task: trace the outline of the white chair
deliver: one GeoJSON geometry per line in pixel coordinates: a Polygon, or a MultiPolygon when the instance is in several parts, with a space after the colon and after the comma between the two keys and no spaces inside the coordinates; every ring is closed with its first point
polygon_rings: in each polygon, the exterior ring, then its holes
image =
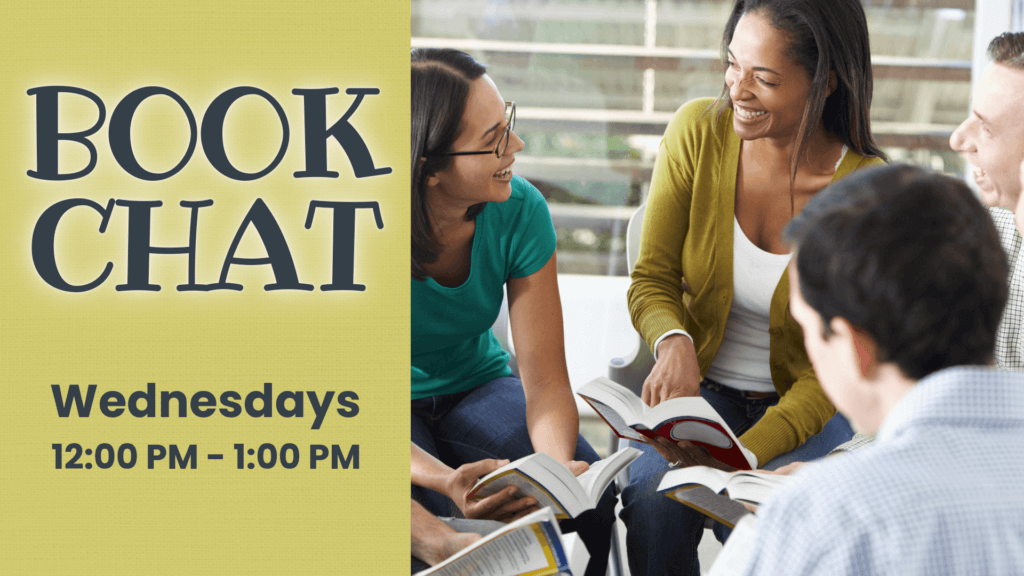
{"type": "MultiPolygon", "coordinates": [[[[515,377],[520,377],[515,355],[513,348],[511,344],[507,293],[506,291],[498,317],[492,325],[492,330],[504,350],[510,355],[509,365],[515,377]]],[[[613,523],[611,538],[612,544],[609,561],[609,575],[614,576],[621,576],[626,572],[622,569],[623,564],[618,544],[618,536],[616,527],[613,523]]]]}
{"type": "MultiPolygon", "coordinates": [[[[626,356],[613,358],[609,361],[608,378],[631,390],[639,396],[642,392],[643,384],[653,367],[655,360],[647,344],[639,334],[634,332],[636,339],[636,344],[626,356]]],[[[627,226],[626,243],[627,269],[631,275],[639,255],[646,204],[642,204],[631,216],[627,226]]],[[[623,447],[628,446],[628,442],[617,437],[614,432],[610,432],[609,454],[623,447]]],[[[616,479],[621,489],[628,484],[628,467],[616,479]]]]}
{"type": "MultiPolygon", "coordinates": [[[[643,384],[654,365],[655,360],[649,348],[640,335],[636,333],[636,345],[626,356],[618,358],[612,358],[609,363],[608,374],[610,379],[634,391],[637,395],[641,394],[643,384]]],[[[626,243],[627,269],[631,275],[639,254],[641,242],[643,221],[646,209],[646,204],[642,204],[631,216],[627,226],[626,243]]]]}
{"type": "MultiPolygon", "coordinates": [[[[641,395],[644,382],[654,366],[655,359],[645,340],[636,332],[637,344],[626,356],[613,358],[609,361],[608,378],[633,391],[637,396],[641,395]]],[[[643,221],[647,204],[642,204],[630,218],[627,228],[626,243],[627,269],[631,275],[639,254],[641,245],[643,221]]],[[[609,452],[614,452],[629,445],[629,441],[618,438],[614,432],[610,432],[609,452]]],[[[629,484],[629,471],[627,466],[616,478],[616,484],[620,492],[629,484]]],[[[709,518],[705,518],[705,528],[710,529],[714,522],[709,518]]],[[[613,549],[613,554],[618,553],[617,549],[613,549]]]]}
{"type": "MultiPolygon", "coordinates": [[[[636,339],[632,350],[625,356],[610,359],[608,369],[608,378],[630,389],[639,396],[642,392],[643,384],[654,365],[655,361],[648,346],[638,333],[634,332],[636,339]]],[[[642,204],[631,216],[627,226],[626,243],[627,271],[631,274],[639,254],[642,234],[642,226],[647,204],[642,204]]],[[[613,574],[624,574],[624,560],[620,548],[616,530],[613,535],[610,566],[614,570],[613,574]]],[[[628,441],[620,440],[611,430],[608,450],[611,454],[628,445],[628,441]]],[[[629,484],[628,467],[617,476],[615,483],[618,493],[629,484]]]]}
{"type": "Polygon", "coordinates": [[[514,376],[520,377],[517,362],[513,348],[510,343],[510,335],[509,316],[507,292],[503,296],[502,304],[497,318],[492,326],[492,330],[501,346],[510,356],[509,365],[514,376]]]}

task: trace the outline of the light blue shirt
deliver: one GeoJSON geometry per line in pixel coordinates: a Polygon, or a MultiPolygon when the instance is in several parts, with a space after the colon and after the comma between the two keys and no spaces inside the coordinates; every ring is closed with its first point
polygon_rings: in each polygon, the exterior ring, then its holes
{"type": "Polygon", "coordinates": [[[895,407],[879,430],[874,444],[856,452],[838,456],[802,470],[758,512],[757,536],[744,574],[775,575],[970,575],[1024,574],[1024,373],[999,371],[980,367],[956,367],[934,373],[919,382],[895,407]]]}

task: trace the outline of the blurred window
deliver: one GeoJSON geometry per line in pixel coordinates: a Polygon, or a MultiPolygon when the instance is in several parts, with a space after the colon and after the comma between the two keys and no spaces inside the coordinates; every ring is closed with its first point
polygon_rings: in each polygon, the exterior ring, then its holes
{"type": "MultiPolygon", "coordinates": [[[[547,198],[558,234],[559,272],[575,274],[625,275],[624,235],[628,216],[646,197],[658,143],[672,112],[689,99],[718,95],[724,82],[719,52],[723,29],[733,2],[727,0],[412,0],[412,46],[458,47],[489,65],[489,73],[506,99],[518,102],[516,132],[526,143],[526,149],[517,155],[516,172],[531,181],[547,198]]],[[[964,162],[948,145],[949,136],[969,110],[976,12],[1003,9],[1020,14],[1020,0],[974,0],[864,0],[875,67],[872,124],[877,142],[894,161],[909,162],[954,175],[964,174],[964,162]]]]}

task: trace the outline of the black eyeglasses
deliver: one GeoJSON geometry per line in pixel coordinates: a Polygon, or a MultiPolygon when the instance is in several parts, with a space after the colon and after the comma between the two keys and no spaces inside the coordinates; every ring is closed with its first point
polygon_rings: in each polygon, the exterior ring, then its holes
{"type": "Polygon", "coordinates": [[[493,150],[459,152],[455,152],[443,154],[428,154],[424,157],[449,156],[494,154],[499,158],[503,156],[507,148],[510,137],[510,133],[514,128],[516,113],[516,102],[506,101],[506,114],[507,126],[493,150]]]}

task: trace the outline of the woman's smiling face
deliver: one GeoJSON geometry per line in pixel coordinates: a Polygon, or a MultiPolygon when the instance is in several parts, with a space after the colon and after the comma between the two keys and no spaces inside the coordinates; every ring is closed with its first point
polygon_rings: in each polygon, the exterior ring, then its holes
{"type": "Polygon", "coordinates": [[[736,26],[728,51],[728,62],[725,78],[734,111],[733,124],[735,132],[742,140],[753,140],[766,137],[775,138],[790,138],[796,136],[812,86],[812,80],[803,67],[789,56],[790,40],[787,34],[775,27],[763,12],[751,12],[741,17],[736,26]]]}
{"type": "MultiPolygon", "coordinates": [[[[476,155],[454,156],[448,168],[428,177],[427,184],[440,194],[459,203],[502,202],[511,196],[512,165],[515,159],[515,153],[524,149],[524,142],[510,131],[508,145],[500,159],[493,153],[476,155]]],[[[486,74],[472,82],[461,121],[461,131],[453,146],[453,152],[492,150],[507,128],[506,104],[493,82],[486,74]]]]}

